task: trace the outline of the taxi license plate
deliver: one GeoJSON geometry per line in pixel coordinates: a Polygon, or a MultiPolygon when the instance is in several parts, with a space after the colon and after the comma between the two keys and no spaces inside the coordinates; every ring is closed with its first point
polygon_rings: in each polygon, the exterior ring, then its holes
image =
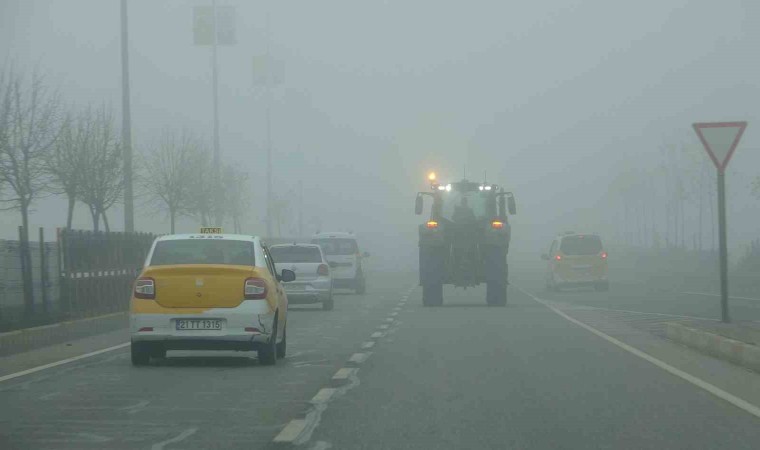
{"type": "Polygon", "coordinates": [[[222,330],[222,321],[217,319],[176,319],[176,330],[222,330]]]}

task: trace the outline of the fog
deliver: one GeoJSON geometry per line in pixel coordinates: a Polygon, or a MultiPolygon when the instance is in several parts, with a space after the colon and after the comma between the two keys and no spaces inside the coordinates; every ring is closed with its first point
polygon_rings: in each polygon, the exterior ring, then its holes
{"type": "MultiPolygon", "coordinates": [[[[758,174],[760,136],[755,130],[760,109],[760,63],[756,56],[760,33],[760,3],[749,1],[674,1],[609,2],[605,0],[524,2],[384,1],[279,2],[218,0],[220,6],[236,6],[237,45],[219,48],[219,111],[222,160],[245,170],[253,180],[245,229],[263,235],[266,192],[266,93],[254,83],[253,56],[267,52],[266,15],[269,10],[271,54],[283,64],[283,81],[271,91],[273,177],[276,194],[290,198],[291,212],[281,234],[292,235],[297,231],[298,181],[304,185],[303,215],[306,230],[355,230],[381,262],[398,254],[408,255],[409,268],[415,264],[417,215],[412,214],[415,192],[425,189],[426,171],[437,170],[440,179],[488,179],[515,193],[519,210],[513,219],[512,254],[537,256],[556,232],[571,228],[602,232],[608,241],[621,240],[621,195],[612,186],[627,173],[668,178],[655,170],[669,160],[664,148],[684,147],[678,159],[700,167],[708,161],[690,126],[693,122],[745,120],[750,123],[727,173],[729,244],[736,249],[756,238],[759,200],[751,195],[751,182],[758,174]]],[[[0,61],[28,72],[37,68],[70,106],[110,103],[118,119],[121,113],[119,2],[98,0],[0,0],[0,61]]],[[[133,143],[136,153],[149,147],[165,129],[192,130],[212,142],[211,49],[192,45],[193,7],[209,2],[129,0],[133,143]]],[[[65,225],[66,197],[49,196],[34,203],[31,224],[51,229],[65,225]]],[[[168,217],[139,197],[136,201],[136,228],[141,231],[168,233],[168,217]]],[[[646,193],[648,219],[664,234],[668,206],[658,202],[667,192],[646,193]]],[[[699,197],[705,209],[715,196],[691,196],[685,209],[687,244],[692,245],[699,197]]],[[[2,238],[13,239],[20,221],[17,211],[1,212],[2,238]]],[[[91,229],[91,220],[84,206],[77,206],[74,228],[91,229]]],[[[120,204],[109,213],[114,230],[124,227],[120,204]]],[[[195,231],[200,223],[185,217],[178,223],[178,231],[195,231]]],[[[713,166],[703,175],[692,170],[684,175],[687,184],[698,176],[714,181],[713,166]]],[[[709,241],[710,219],[704,212],[703,237],[709,241]]]]}

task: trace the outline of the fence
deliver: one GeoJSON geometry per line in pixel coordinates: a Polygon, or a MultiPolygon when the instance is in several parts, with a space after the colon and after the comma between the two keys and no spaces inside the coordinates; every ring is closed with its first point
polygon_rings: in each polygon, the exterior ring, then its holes
{"type": "Polygon", "coordinates": [[[44,236],[41,230],[38,242],[28,242],[30,260],[22,258],[22,241],[0,241],[0,331],[37,325],[63,320],[127,310],[132,283],[142,266],[155,236],[144,233],[110,233],[68,230],[59,230],[56,242],[44,242],[44,236]]]}

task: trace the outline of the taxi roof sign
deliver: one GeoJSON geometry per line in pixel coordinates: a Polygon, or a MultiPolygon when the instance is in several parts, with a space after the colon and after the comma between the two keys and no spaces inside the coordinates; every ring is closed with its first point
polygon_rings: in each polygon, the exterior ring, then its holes
{"type": "Polygon", "coordinates": [[[200,234],[223,234],[223,231],[221,227],[201,227],[200,230],[200,234]]]}

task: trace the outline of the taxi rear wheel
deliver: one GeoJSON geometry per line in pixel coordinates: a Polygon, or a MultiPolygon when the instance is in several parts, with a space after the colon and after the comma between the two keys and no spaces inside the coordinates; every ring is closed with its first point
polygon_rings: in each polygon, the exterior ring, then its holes
{"type": "Polygon", "coordinates": [[[132,365],[137,366],[143,366],[148,364],[150,359],[150,355],[149,350],[144,343],[136,342],[132,342],[130,347],[131,353],[131,359],[132,365]]]}
{"type": "Polygon", "coordinates": [[[277,330],[277,322],[275,321],[272,334],[268,342],[263,345],[258,351],[258,357],[260,364],[265,365],[275,365],[277,358],[278,346],[276,342],[277,330]]]}
{"type": "Polygon", "coordinates": [[[280,343],[276,344],[276,356],[278,359],[282,359],[286,356],[287,344],[287,330],[286,325],[283,330],[283,335],[282,340],[280,343]]]}

